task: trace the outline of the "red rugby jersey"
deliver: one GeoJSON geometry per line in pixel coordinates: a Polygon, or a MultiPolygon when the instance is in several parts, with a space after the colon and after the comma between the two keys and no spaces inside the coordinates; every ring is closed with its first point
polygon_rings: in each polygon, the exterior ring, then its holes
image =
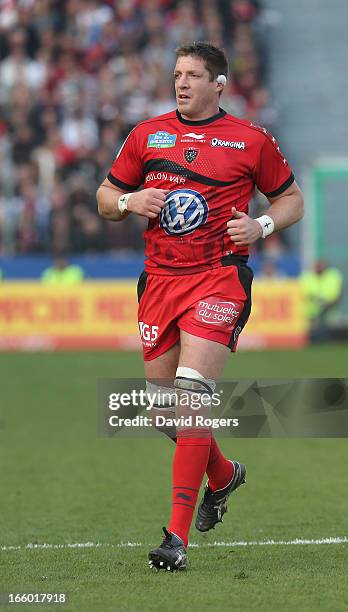
{"type": "Polygon", "coordinates": [[[146,262],[145,269],[149,272],[157,274],[181,274],[197,272],[227,264],[232,255],[247,257],[248,247],[236,247],[228,235],[226,224],[231,217],[231,207],[235,206],[237,210],[248,213],[248,205],[254,191],[255,186],[268,197],[278,196],[292,184],[294,176],[275,139],[265,129],[234,117],[220,109],[219,113],[207,120],[191,121],[183,119],[177,110],[141,123],[132,130],[113,163],[108,178],[115,186],[127,192],[135,191],[140,186],[170,189],[165,207],[157,219],[149,221],[148,228],[144,233],[146,262]]]}

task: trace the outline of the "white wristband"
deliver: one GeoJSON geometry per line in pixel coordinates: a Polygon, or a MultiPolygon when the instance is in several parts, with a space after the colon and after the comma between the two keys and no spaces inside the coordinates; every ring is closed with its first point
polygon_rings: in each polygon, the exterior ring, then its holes
{"type": "Polygon", "coordinates": [[[262,229],[262,238],[266,238],[268,235],[272,234],[275,228],[274,222],[272,218],[268,215],[264,215],[260,217],[255,219],[260,225],[262,229]]]}
{"type": "Polygon", "coordinates": [[[119,197],[117,207],[118,205],[118,209],[123,215],[128,209],[128,201],[131,195],[133,195],[133,193],[126,193],[128,194],[123,194],[119,197]]]}

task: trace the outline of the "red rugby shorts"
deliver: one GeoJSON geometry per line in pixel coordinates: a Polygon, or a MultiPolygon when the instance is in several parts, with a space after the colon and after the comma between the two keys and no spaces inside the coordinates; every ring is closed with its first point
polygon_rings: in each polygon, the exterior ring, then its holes
{"type": "Polygon", "coordinates": [[[145,360],[151,360],[163,354],[179,341],[181,329],[193,335],[223,344],[235,352],[239,335],[247,321],[251,308],[251,287],[253,276],[252,270],[246,264],[220,267],[199,273],[188,275],[167,276],[150,274],[144,271],[138,280],[138,320],[145,360]]]}

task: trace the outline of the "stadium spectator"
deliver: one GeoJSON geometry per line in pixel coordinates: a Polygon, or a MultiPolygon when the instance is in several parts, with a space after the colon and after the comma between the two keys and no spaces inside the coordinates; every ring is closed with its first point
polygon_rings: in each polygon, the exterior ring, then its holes
{"type": "Polygon", "coordinates": [[[7,40],[9,49],[7,57],[2,61],[0,69],[1,91],[2,100],[6,102],[10,102],[12,88],[17,84],[23,83],[32,90],[37,90],[44,84],[47,74],[47,68],[44,58],[34,59],[29,57],[26,46],[28,29],[26,30],[20,28],[16,28],[10,32],[7,40]]]}
{"type": "Polygon", "coordinates": [[[310,326],[310,337],[312,341],[319,341],[328,339],[330,336],[330,316],[339,302],[343,294],[343,275],[338,269],[331,267],[323,260],[318,260],[315,264],[312,270],[304,271],[300,279],[306,302],[306,312],[310,326]]]}
{"type": "Polygon", "coordinates": [[[264,38],[257,28],[262,6],[254,0],[120,0],[69,0],[65,2],[33,0],[29,2],[6,2],[0,9],[0,119],[0,250],[3,254],[28,253],[56,249],[59,244],[71,252],[142,249],[142,243],[136,235],[139,229],[135,222],[134,231],[125,236],[98,218],[96,210],[90,205],[85,208],[71,208],[76,174],[84,185],[86,193],[93,194],[115,154],[134,125],[147,118],[174,109],[175,103],[171,81],[173,51],[178,44],[200,38],[225,46],[234,76],[224,93],[223,106],[227,111],[273,129],[276,116],[264,78],[265,69],[264,38]],[[29,185],[34,197],[23,199],[23,190],[28,193],[29,185]]]}
{"type": "Polygon", "coordinates": [[[45,270],[44,271],[41,276],[41,282],[46,285],[75,285],[81,283],[84,279],[84,273],[81,267],[76,265],[70,264],[67,258],[63,253],[55,257],[53,265],[45,270]]]}

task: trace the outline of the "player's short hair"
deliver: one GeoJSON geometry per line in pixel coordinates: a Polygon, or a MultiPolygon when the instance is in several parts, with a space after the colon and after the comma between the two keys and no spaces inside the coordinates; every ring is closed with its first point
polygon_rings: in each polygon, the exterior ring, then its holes
{"type": "Polygon", "coordinates": [[[191,56],[197,57],[203,60],[205,64],[205,66],[209,73],[212,81],[216,79],[218,75],[225,75],[227,78],[228,72],[228,62],[225,54],[223,50],[207,42],[199,41],[179,46],[176,50],[176,60],[180,57],[191,56]]]}

